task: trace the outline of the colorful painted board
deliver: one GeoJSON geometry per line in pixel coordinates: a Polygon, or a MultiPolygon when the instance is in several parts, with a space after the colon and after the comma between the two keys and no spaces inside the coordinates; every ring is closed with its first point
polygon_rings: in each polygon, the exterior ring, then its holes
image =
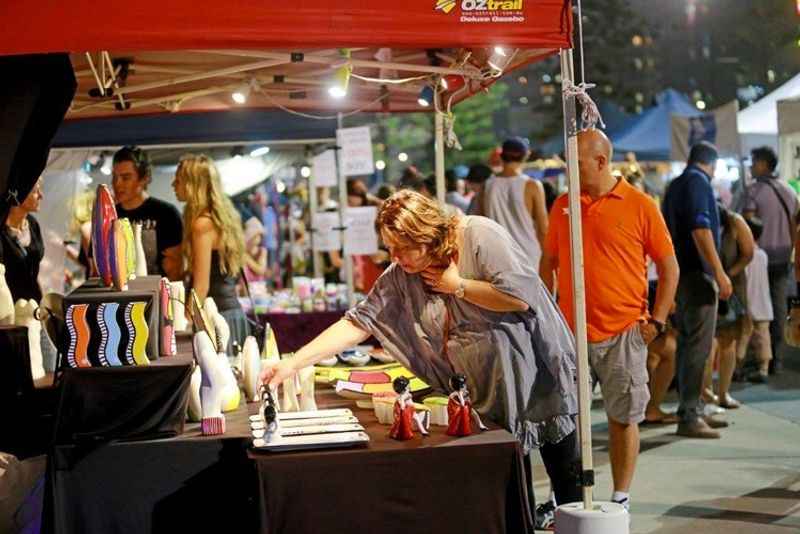
{"type": "Polygon", "coordinates": [[[104,285],[110,288],[113,284],[113,276],[111,268],[111,258],[113,249],[111,245],[114,221],[118,219],[113,198],[107,186],[102,184],[98,186],[92,216],[92,230],[91,241],[96,268],[104,285]]]}
{"type": "Polygon", "coordinates": [[[160,327],[161,331],[160,344],[160,350],[161,356],[172,356],[176,354],[176,340],[174,328],[174,309],[171,297],[170,281],[166,278],[161,278],[159,285],[160,311],[160,327]]]}

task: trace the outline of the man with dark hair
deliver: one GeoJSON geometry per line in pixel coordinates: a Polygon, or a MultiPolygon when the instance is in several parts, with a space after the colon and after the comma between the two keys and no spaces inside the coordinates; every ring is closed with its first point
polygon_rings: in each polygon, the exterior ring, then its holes
{"type": "Polygon", "coordinates": [[[677,371],[679,395],[678,424],[677,435],[696,438],[720,438],[720,433],[713,428],[725,427],[728,423],[703,416],[700,395],[706,361],[710,354],[716,326],[718,299],[728,300],[732,292],[732,284],[724,269],[719,256],[720,236],[720,218],[711,183],[718,156],[715,146],[704,141],[694,145],[691,149],[687,166],[683,173],[668,185],[663,202],[662,210],[673,241],[680,269],[680,274],[676,300],[678,336],[677,355],[677,371]]]}
{"type": "Polygon", "coordinates": [[[531,179],[523,173],[523,166],[530,152],[527,140],[517,137],[505,141],[502,146],[501,157],[503,164],[503,169],[499,174],[488,179],[484,185],[479,201],[478,214],[494,219],[508,231],[523,250],[534,266],[538,267],[542,252],[542,248],[548,228],[548,217],[543,186],[539,181],[531,179]]]}
{"type": "Polygon", "coordinates": [[[484,183],[492,176],[492,170],[488,165],[482,164],[475,164],[470,167],[465,180],[467,191],[472,193],[472,197],[468,208],[466,212],[469,215],[475,215],[479,214],[479,201],[484,183]]]}
{"type": "Polygon", "coordinates": [[[116,152],[113,158],[112,186],[117,204],[116,208],[118,216],[142,224],[142,242],[146,257],[148,274],[160,274],[172,280],[180,280],[182,276],[182,264],[180,248],[183,237],[183,227],[180,214],[174,206],[166,202],[150,197],[147,190],[152,174],[152,167],[148,154],[138,147],[126,146],[116,152]]]}
{"type": "Polygon", "coordinates": [[[751,155],[752,162],[751,173],[755,183],[748,188],[745,197],[743,212],[744,218],[759,217],[763,224],[763,231],[758,243],[760,248],[766,252],[768,259],[769,290],[772,302],[774,319],[770,326],[771,345],[773,358],[770,364],[770,371],[773,375],[781,370],[781,357],[780,348],[783,343],[784,320],[787,314],[787,293],[790,274],[790,265],[796,233],[796,218],[798,211],[798,200],[792,188],[778,177],[776,171],[778,160],[776,154],[771,148],[765,146],[752,150],[751,155]]]}

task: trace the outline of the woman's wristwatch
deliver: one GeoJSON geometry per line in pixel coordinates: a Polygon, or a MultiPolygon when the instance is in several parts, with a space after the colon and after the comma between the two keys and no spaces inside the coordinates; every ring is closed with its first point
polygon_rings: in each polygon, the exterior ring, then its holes
{"type": "Polygon", "coordinates": [[[454,293],[457,298],[463,299],[465,296],[465,283],[464,279],[461,279],[454,293]]]}

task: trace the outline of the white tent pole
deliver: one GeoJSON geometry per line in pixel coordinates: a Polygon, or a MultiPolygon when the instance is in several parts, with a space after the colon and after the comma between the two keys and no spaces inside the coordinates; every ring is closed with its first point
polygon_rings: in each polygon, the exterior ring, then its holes
{"type": "Polygon", "coordinates": [[[437,111],[434,113],[435,119],[435,163],[436,185],[436,193],[437,199],[443,206],[445,203],[445,194],[446,192],[445,177],[444,130],[442,113],[437,111]]]}
{"type": "MultiPolygon", "coordinates": [[[[339,209],[342,247],[342,260],[345,271],[345,276],[348,289],[348,300],[351,307],[355,305],[355,297],[352,255],[348,254],[345,245],[345,234],[346,220],[345,215],[347,207],[347,179],[344,173],[341,147],[336,148],[337,160],[339,209]]],[[[340,130],[343,126],[343,116],[341,112],[337,114],[337,125],[340,130]]]]}
{"type": "Polygon", "coordinates": [[[308,177],[309,199],[309,230],[313,230],[306,233],[310,236],[311,245],[313,272],[315,278],[319,278],[323,277],[322,260],[321,253],[316,250],[315,243],[316,237],[314,229],[314,218],[318,211],[318,198],[316,182],[316,178],[313,173],[308,177]]]}
{"type": "MultiPolygon", "coordinates": [[[[583,246],[581,219],[580,186],[578,163],[577,122],[575,99],[562,91],[568,184],[571,262],[571,272],[573,283],[573,307],[575,315],[575,337],[577,352],[578,390],[579,412],[578,419],[581,450],[583,498],[584,510],[593,510],[592,495],[594,479],[591,437],[591,398],[586,316],[583,246]]],[[[561,64],[562,90],[573,86],[573,57],[571,49],[562,49],[560,53],[561,64]]]]}

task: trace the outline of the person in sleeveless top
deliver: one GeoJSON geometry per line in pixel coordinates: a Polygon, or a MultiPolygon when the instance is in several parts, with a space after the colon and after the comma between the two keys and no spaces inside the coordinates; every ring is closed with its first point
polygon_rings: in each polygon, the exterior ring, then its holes
{"type": "Polygon", "coordinates": [[[217,167],[211,158],[203,154],[185,156],[180,160],[172,186],[178,200],[186,203],[184,210],[184,233],[182,247],[186,273],[190,280],[189,287],[193,288],[202,303],[208,296],[213,298],[219,311],[229,325],[231,333],[227,354],[232,354],[231,347],[234,341],[243,346],[248,333],[247,321],[236,294],[236,284],[243,267],[244,241],[241,219],[230,200],[223,192],[217,167]]]}
{"type": "Polygon", "coordinates": [[[737,355],[740,351],[739,345],[743,339],[743,331],[746,326],[748,303],[746,269],[754,256],[755,244],[751,230],[742,216],[720,205],[719,209],[721,226],[720,257],[723,266],[733,286],[733,296],[719,305],[714,346],[711,357],[707,360],[702,395],[704,401],[716,404],[727,409],[737,409],[741,403],[730,395],[729,391],[737,361],[737,355]],[[712,388],[712,374],[715,360],[718,366],[719,377],[716,395],[712,388]]]}
{"type": "Polygon", "coordinates": [[[548,216],[544,191],[541,182],[528,178],[522,171],[522,167],[529,154],[529,146],[526,140],[519,138],[513,138],[503,142],[501,156],[503,163],[503,169],[501,173],[490,178],[484,184],[478,207],[478,214],[486,216],[496,221],[508,231],[537,269],[541,258],[541,245],[544,241],[548,227],[548,216]]]}

